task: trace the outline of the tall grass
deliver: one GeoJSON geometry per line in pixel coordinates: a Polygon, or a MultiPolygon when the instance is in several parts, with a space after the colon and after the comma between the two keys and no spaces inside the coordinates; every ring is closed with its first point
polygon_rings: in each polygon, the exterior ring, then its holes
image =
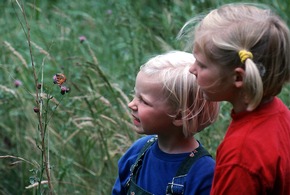
{"type": "MultiPolygon", "coordinates": [[[[131,91],[134,87],[135,77],[140,65],[153,55],[161,53],[171,49],[183,49],[184,45],[181,41],[176,40],[176,35],[184,23],[194,15],[221,4],[227,1],[197,1],[181,0],[169,1],[163,0],[135,1],[131,0],[107,1],[103,0],[97,1],[92,0],[80,1],[56,0],[45,1],[35,0],[12,0],[0,2],[0,32],[1,36],[0,75],[0,145],[0,194],[48,194],[51,187],[51,193],[58,194],[109,194],[117,173],[117,161],[124,152],[138,136],[134,131],[134,127],[131,123],[127,104],[131,98],[131,91]],[[64,95],[60,94],[60,88],[53,84],[52,76],[57,73],[64,73],[67,78],[66,85],[72,90],[64,95]],[[42,160],[44,148],[48,163],[47,170],[50,174],[50,186],[40,181],[47,181],[47,174],[39,174],[47,167],[42,160]],[[33,110],[39,103],[46,108],[41,111],[44,121],[40,122],[39,115],[33,110]],[[43,124],[47,125],[44,137],[39,127],[43,124]],[[42,83],[42,87],[38,92],[37,83],[42,83]],[[22,85],[15,85],[16,81],[21,81],[22,85]],[[80,40],[81,35],[86,39],[80,40]]],[[[197,135],[200,140],[214,156],[216,148],[223,136],[230,119],[228,112],[231,107],[227,104],[222,104],[219,120],[213,125],[197,135]]],[[[277,7],[282,16],[288,18],[285,7],[290,7],[286,2],[280,5],[278,1],[263,1],[277,7]]],[[[290,86],[283,90],[280,96],[286,104],[290,106],[290,86]]]]}

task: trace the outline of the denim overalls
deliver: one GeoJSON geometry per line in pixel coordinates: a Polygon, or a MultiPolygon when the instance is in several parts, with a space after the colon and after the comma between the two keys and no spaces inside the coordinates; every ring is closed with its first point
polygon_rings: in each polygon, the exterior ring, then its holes
{"type": "MultiPolygon", "coordinates": [[[[188,172],[192,166],[197,160],[203,156],[210,156],[210,154],[200,145],[197,149],[190,154],[182,163],[179,168],[174,178],[173,178],[171,183],[168,183],[166,190],[166,195],[183,195],[184,193],[184,187],[186,179],[186,176],[188,172]]],[[[129,180],[126,182],[127,195],[153,195],[152,193],[148,192],[142,188],[137,185],[136,183],[138,172],[140,169],[142,165],[142,161],[146,152],[150,147],[157,139],[157,137],[154,137],[147,141],[147,142],[142,149],[137,158],[135,163],[132,166],[130,170],[131,171],[129,180]]]]}

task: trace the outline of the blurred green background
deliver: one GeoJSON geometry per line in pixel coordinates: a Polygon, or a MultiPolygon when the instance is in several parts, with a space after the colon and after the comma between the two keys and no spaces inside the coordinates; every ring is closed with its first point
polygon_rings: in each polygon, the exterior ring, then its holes
{"type": "MultiPolygon", "coordinates": [[[[86,0],[82,1],[64,0],[0,0],[0,39],[1,43],[0,68],[0,182],[0,194],[40,194],[35,188],[25,189],[38,179],[42,168],[41,137],[37,114],[32,109],[37,105],[35,97],[36,89],[34,70],[37,82],[42,84],[39,94],[43,107],[41,111],[46,127],[45,142],[51,175],[51,182],[55,194],[110,194],[117,174],[117,161],[134,140],[139,137],[134,131],[127,104],[132,98],[131,94],[139,67],[152,56],[174,49],[183,50],[186,42],[175,38],[185,22],[195,15],[232,1],[194,0],[86,0]],[[70,88],[70,92],[62,95],[58,86],[53,84],[53,76],[57,73],[64,73],[67,78],[66,86],[70,88]]],[[[230,106],[222,102],[220,116],[217,122],[200,133],[196,135],[214,157],[217,146],[223,137],[230,119],[229,114],[230,106]]],[[[265,0],[261,1],[251,1],[270,5],[289,23],[290,3],[280,0],[265,0]]],[[[278,96],[290,107],[289,84],[278,96]]],[[[43,184],[41,193],[46,194],[47,186],[43,184]]]]}

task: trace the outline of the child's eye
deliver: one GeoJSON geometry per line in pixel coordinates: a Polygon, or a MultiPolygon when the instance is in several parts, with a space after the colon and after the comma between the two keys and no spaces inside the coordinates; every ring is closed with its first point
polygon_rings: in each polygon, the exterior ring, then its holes
{"type": "Polygon", "coordinates": [[[150,104],[141,97],[138,97],[139,102],[145,104],[145,105],[149,105],[150,104]]]}
{"type": "Polygon", "coordinates": [[[145,103],[147,103],[142,99],[144,98],[140,97],[138,98],[140,102],[145,103]]]}

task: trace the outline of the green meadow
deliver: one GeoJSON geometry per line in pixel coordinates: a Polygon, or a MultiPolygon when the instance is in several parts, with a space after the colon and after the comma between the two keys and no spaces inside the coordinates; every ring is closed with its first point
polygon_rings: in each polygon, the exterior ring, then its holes
{"type": "MultiPolygon", "coordinates": [[[[1,44],[0,63],[0,194],[6,195],[27,194],[88,194],[109,195],[117,174],[117,161],[131,144],[139,137],[134,131],[134,126],[131,122],[131,116],[127,104],[131,100],[136,76],[140,66],[153,56],[171,50],[184,50],[186,41],[176,37],[185,22],[194,16],[231,1],[221,0],[217,1],[209,0],[85,0],[81,1],[65,0],[0,0],[0,40],[1,44]],[[62,88],[58,85],[64,81],[63,74],[66,78],[62,88]]],[[[222,102],[219,119],[214,124],[196,135],[214,157],[217,148],[223,137],[230,120],[230,105],[222,102]]],[[[290,4],[286,1],[274,0],[252,1],[271,5],[290,25],[290,4]]],[[[279,96],[290,108],[290,84],[284,88],[279,96]]]]}

